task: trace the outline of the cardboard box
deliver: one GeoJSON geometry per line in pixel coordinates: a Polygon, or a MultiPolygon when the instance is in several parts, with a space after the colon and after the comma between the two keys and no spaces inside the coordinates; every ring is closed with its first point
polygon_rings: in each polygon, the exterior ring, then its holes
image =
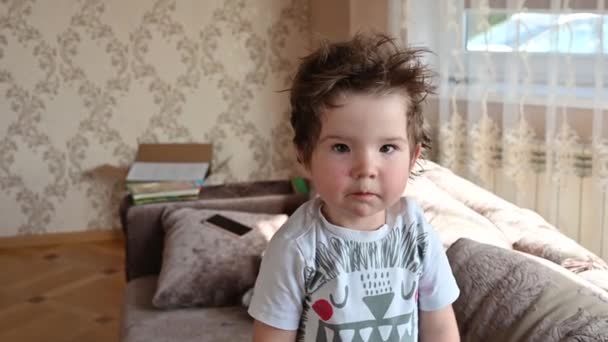
{"type": "Polygon", "coordinates": [[[208,176],[211,164],[212,156],[212,144],[203,144],[185,143],[183,144],[139,144],[138,151],[134,162],[131,166],[126,178],[126,182],[172,181],[192,181],[203,180],[208,176]]]}
{"type": "Polygon", "coordinates": [[[172,181],[196,181],[203,180],[211,173],[212,149],[212,144],[188,143],[147,143],[145,144],[140,144],[134,161],[130,166],[117,166],[105,164],[101,165],[90,171],[90,173],[99,177],[124,180],[131,182],[172,181]]]}

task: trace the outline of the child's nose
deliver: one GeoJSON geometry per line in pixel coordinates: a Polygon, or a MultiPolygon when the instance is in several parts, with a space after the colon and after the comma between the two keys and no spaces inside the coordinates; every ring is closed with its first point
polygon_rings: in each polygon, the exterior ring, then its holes
{"type": "Polygon", "coordinates": [[[374,178],[377,176],[377,172],[373,156],[370,153],[364,152],[356,154],[352,172],[352,176],[357,179],[364,178],[374,178]]]}

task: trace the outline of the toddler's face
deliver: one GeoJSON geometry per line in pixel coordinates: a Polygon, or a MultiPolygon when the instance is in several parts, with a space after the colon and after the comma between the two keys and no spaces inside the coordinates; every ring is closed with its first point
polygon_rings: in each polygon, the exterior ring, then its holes
{"type": "MultiPolygon", "coordinates": [[[[402,194],[407,183],[410,169],[416,158],[410,158],[410,151],[407,133],[405,108],[406,104],[403,97],[395,94],[378,95],[354,94],[350,93],[342,96],[338,102],[339,107],[324,109],[321,119],[322,127],[319,139],[313,150],[307,170],[317,192],[324,202],[323,212],[327,219],[334,224],[354,229],[365,230],[375,229],[384,224],[385,216],[384,210],[394,204],[402,194]]],[[[415,157],[419,154],[416,150],[415,157]]]]}

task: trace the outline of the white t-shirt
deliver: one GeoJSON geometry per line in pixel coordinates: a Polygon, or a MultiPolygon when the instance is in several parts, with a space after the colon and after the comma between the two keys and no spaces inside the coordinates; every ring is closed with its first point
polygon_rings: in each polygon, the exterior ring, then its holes
{"type": "Polygon", "coordinates": [[[273,237],[265,253],[248,313],[257,320],[273,327],[286,330],[298,330],[298,341],[418,341],[418,310],[431,311],[445,307],[457,299],[459,291],[441,243],[433,229],[424,218],[421,208],[412,200],[404,197],[387,211],[386,224],[374,231],[359,231],[333,225],[324,218],[321,212],[322,201],[317,198],[302,205],[273,237]]]}

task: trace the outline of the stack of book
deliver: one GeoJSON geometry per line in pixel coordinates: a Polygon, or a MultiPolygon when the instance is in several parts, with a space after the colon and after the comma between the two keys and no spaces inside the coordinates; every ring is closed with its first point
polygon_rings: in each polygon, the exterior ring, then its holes
{"type": "Polygon", "coordinates": [[[126,178],[126,186],[136,204],[143,204],[161,202],[193,200],[197,199],[199,192],[208,173],[212,157],[212,145],[195,143],[143,143],[138,146],[137,154],[133,163],[130,168],[126,178]]]}
{"type": "Polygon", "coordinates": [[[161,202],[193,200],[197,199],[200,189],[202,185],[202,181],[158,181],[154,182],[127,182],[127,188],[132,197],[135,204],[144,204],[161,202]]]}

